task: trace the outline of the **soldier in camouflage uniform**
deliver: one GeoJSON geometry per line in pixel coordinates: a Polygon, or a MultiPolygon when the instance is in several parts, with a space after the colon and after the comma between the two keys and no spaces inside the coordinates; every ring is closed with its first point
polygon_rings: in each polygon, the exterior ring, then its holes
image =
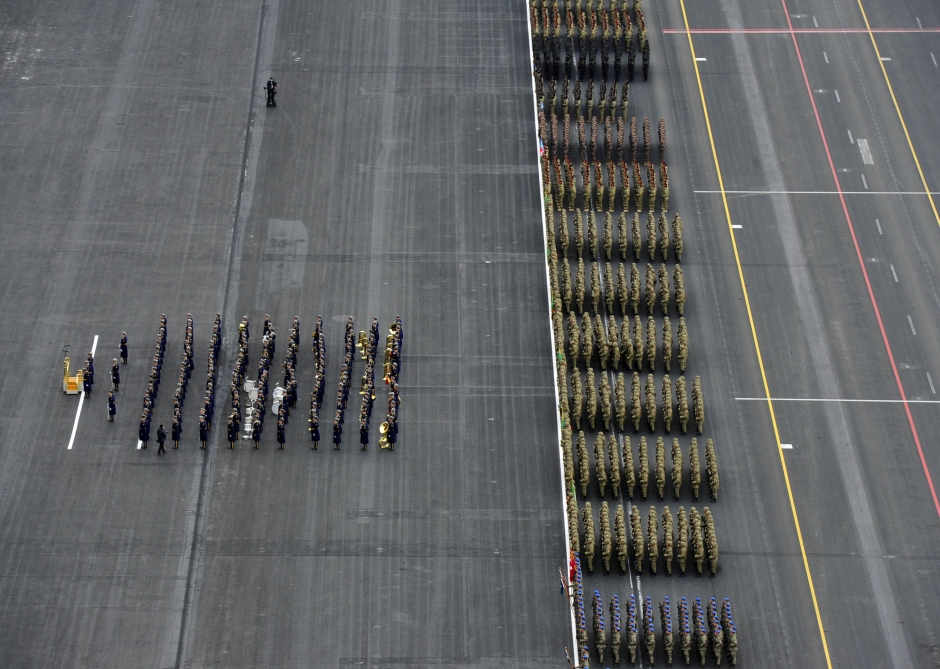
{"type": "Polygon", "coordinates": [[[630,302],[634,316],[638,315],[641,294],[640,287],[640,275],[636,263],[631,263],[630,282],[630,302]]]}
{"type": "Polygon", "coordinates": [[[657,355],[656,334],[656,324],[653,316],[648,316],[646,331],[646,344],[647,360],[650,371],[655,371],[655,364],[657,355]]]}
{"type": "Polygon", "coordinates": [[[651,206],[648,212],[647,217],[646,231],[647,235],[647,247],[650,263],[655,261],[657,247],[658,249],[657,242],[656,221],[653,210],[651,206]]]}
{"type": "Polygon", "coordinates": [[[638,371],[642,371],[645,360],[644,354],[645,350],[642,321],[638,315],[634,317],[634,322],[633,337],[634,335],[633,346],[634,359],[638,371]]]}
{"type": "Polygon", "coordinates": [[[629,599],[628,610],[627,643],[627,660],[630,665],[635,665],[638,651],[638,636],[637,611],[635,595],[631,594],[629,599]]]}
{"type": "MultiPolygon", "coordinates": [[[[673,277],[673,281],[675,294],[676,310],[681,317],[684,313],[684,307],[686,300],[686,293],[684,283],[684,275],[680,266],[677,264],[674,270],[673,277]]],[[[668,290],[668,282],[664,290],[668,290]]]]}
{"type": "Polygon", "coordinates": [[[700,665],[704,666],[707,660],[708,640],[708,633],[705,624],[705,618],[700,599],[696,598],[693,605],[694,615],[695,643],[700,665]]]}
{"type": "Polygon", "coordinates": [[[699,376],[694,377],[692,391],[693,407],[696,424],[697,434],[702,434],[705,415],[703,397],[701,385],[701,381],[699,376]]]}
{"type": "Polygon", "coordinates": [[[665,263],[661,263],[658,275],[658,279],[660,287],[660,301],[663,314],[667,315],[669,311],[670,294],[669,277],[665,263]]]}
{"type": "Polygon", "coordinates": [[[606,370],[610,355],[610,349],[607,334],[603,322],[602,316],[597,316],[594,321],[595,339],[596,347],[602,370],[606,370]]]}
{"type": "Polygon", "coordinates": [[[651,665],[654,663],[655,649],[655,627],[653,618],[651,597],[647,596],[644,601],[643,614],[644,645],[647,662],[651,665]]]}
{"type": "Polygon", "coordinates": [[[676,393],[677,409],[681,433],[686,434],[688,423],[690,416],[688,401],[686,391],[686,384],[684,376],[680,376],[677,380],[676,389],[676,393]]]}
{"type": "Polygon", "coordinates": [[[586,389],[587,395],[587,412],[588,422],[591,430],[595,430],[595,425],[597,413],[597,395],[595,379],[595,374],[593,368],[589,367],[587,371],[587,385],[586,389]]]}
{"type": "Polygon", "coordinates": [[[639,449],[639,483],[642,500],[646,500],[648,488],[649,470],[648,452],[646,438],[644,436],[640,438],[639,449]]]}
{"type": "MultiPolygon", "coordinates": [[[[598,259],[598,237],[596,219],[594,211],[590,211],[588,214],[588,243],[592,261],[596,262],[598,259]]],[[[603,189],[602,185],[598,184],[598,189],[603,189]]]]}
{"type": "Polygon", "coordinates": [[[693,555],[696,565],[696,573],[700,576],[703,572],[705,556],[705,546],[701,518],[694,506],[690,511],[691,543],[692,543],[693,555]]]}
{"type": "Polygon", "coordinates": [[[580,330],[575,312],[571,311],[568,316],[568,328],[569,356],[572,366],[576,368],[578,358],[580,351],[580,330]]]}
{"type": "Polygon", "coordinates": [[[572,410],[571,417],[576,429],[581,430],[581,420],[583,412],[583,390],[580,371],[576,369],[571,373],[572,401],[572,410]]]}
{"type": "Polygon", "coordinates": [[[574,221],[575,245],[578,259],[581,260],[583,256],[584,237],[583,232],[583,220],[581,210],[577,209],[575,210],[574,221]]]}
{"type": "Polygon", "coordinates": [[[680,371],[684,373],[686,368],[688,357],[688,336],[684,318],[680,317],[677,333],[678,333],[678,359],[680,371]]]}
{"type": "Polygon", "coordinates": [[[627,406],[625,391],[625,378],[623,373],[619,372],[616,379],[615,392],[616,417],[618,429],[623,432],[626,418],[627,406]]]}
{"type": "Polygon", "coordinates": [[[710,574],[713,578],[717,572],[718,558],[718,544],[713,517],[708,506],[704,508],[703,526],[706,552],[709,564],[710,574]]]}
{"type": "Polygon", "coordinates": [[[615,534],[617,546],[617,556],[621,572],[626,574],[627,560],[627,544],[624,509],[622,505],[618,505],[615,517],[615,534]]]}
{"type": "Polygon", "coordinates": [[[713,653],[716,668],[720,666],[723,656],[724,635],[718,612],[716,599],[711,596],[708,606],[708,617],[713,653]]]}
{"type": "MultiPolygon", "coordinates": [[[[628,223],[625,209],[618,218],[618,241],[620,253],[620,257],[622,261],[626,261],[628,258],[628,239],[627,235],[628,223]]],[[[625,188],[624,193],[628,192],[625,188]]]]}
{"type": "Polygon", "coordinates": [[[574,291],[574,301],[577,306],[578,313],[583,313],[583,305],[585,297],[585,268],[583,259],[579,257],[578,260],[574,291]]]}
{"type": "Polygon", "coordinates": [[[664,367],[665,372],[669,373],[671,370],[672,348],[672,334],[671,323],[669,317],[665,316],[663,321],[662,334],[662,351],[664,367]]]}
{"type": "Polygon", "coordinates": [[[647,526],[647,550],[649,557],[651,574],[655,576],[657,572],[659,552],[658,531],[658,516],[655,506],[651,506],[648,511],[647,526]]]}
{"type": "Polygon", "coordinates": [[[621,481],[620,462],[618,455],[617,437],[612,434],[607,440],[607,449],[610,462],[609,477],[612,489],[613,498],[619,498],[621,481]]]}
{"type": "Polygon", "coordinates": [[[665,505],[662,518],[663,532],[663,553],[666,575],[672,575],[672,565],[674,557],[674,535],[673,518],[669,507],[665,505]]]}
{"type": "Polygon", "coordinates": [[[621,337],[621,346],[622,356],[624,363],[628,370],[632,371],[634,368],[634,354],[633,337],[631,323],[629,316],[625,316],[622,325],[620,333],[621,337]]]}
{"type": "Polygon", "coordinates": [[[612,371],[619,368],[621,356],[620,337],[619,329],[616,318],[611,310],[608,320],[608,330],[610,353],[610,363],[612,371]]]}
{"type": "Polygon", "coordinates": [[[673,438],[671,453],[672,463],[672,474],[673,496],[675,501],[679,500],[681,492],[683,473],[683,461],[681,448],[678,438],[673,438]]]}
{"type": "Polygon", "coordinates": [[[648,374],[645,390],[647,421],[649,426],[649,430],[651,434],[655,432],[657,408],[656,401],[656,389],[653,374],[648,374]]]}
{"type": "Polygon", "coordinates": [[[583,549],[582,553],[589,572],[593,574],[593,569],[595,550],[595,533],[593,516],[590,502],[585,502],[582,512],[582,524],[584,528],[584,534],[583,549]]]}
{"type": "Polygon", "coordinates": [[[663,379],[662,386],[663,415],[665,431],[668,435],[671,431],[671,425],[673,417],[672,390],[672,386],[669,374],[665,374],[663,379]]]}
{"type": "MultiPolygon", "coordinates": [[[[603,240],[606,257],[609,262],[612,258],[613,240],[613,219],[609,210],[605,215],[603,236],[603,240]]],[[[615,189],[612,188],[610,192],[611,194],[611,205],[610,209],[612,209],[612,201],[614,197],[615,189]]],[[[615,182],[611,179],[612,186],[615,182]]]]}
{"type": "Polygon", "coordinates": [[[721,616],[721,624],[724,631],[724,644],[729,662],[733,668],[736,664],[736,655],[738,644],[735,625],[731,613],[731,607],[729,598],[725,598],[723,602],[721,616]]]}
{"type": "Polygon", "coordinates": [[[611,626],[611,648],[615,666],[619,664],[620,652],[620,648],[622,641],[620,611],[618,595],[614,594],[612,598],[609,606],[611,626]]]}
{"type": "Polygon", "coordinates": [[[680,640],[680,647],[683,657],[683,666],[689,666],[691,661],[692,643],[692,632],[691,634],[692,625],[689,612],[688,602],[686,598],[682,596],[679,606],[680,640]]]}
{"type": "Polygon", "coordinates": [[[716,502],[718,493],[719,483],[718,469],[717,460],[712,439],[708,439],[706,443],[706,468],[709,486],[710,498],[712,502],[716,502]]]}
{"type": "Polygon", "coordinates": [[[699,492],[701,480],[701,474],[697,438],[693,438],[690,445],[690,480],[693,500],[697,501],[699,496],[699,492]]]}
{"type": "Polygon", "coordinates": [[[655,450],[655,471],[657,494],[660,501],[664,500],[665,485],[666,481],[665,454],[664,441],[662,437],[658,437],[656,441],[655,450]]]}
{"type": "Polygon", "coordinates": [[[649,315],[653,315],[654,313],[657,300],[656,283],[656,275],[652,264],[646,264],[645,281],[646,283],[645,290],[647,313],[649,315]]]}
{"type": "Polygon", "coordinates": [[[620,263],[618,267],[617,278],[617,294],[622,314],[626,320],[628,312],[629,298],[629,286],[627,282],[625,268],[623,263],[620,263]]]}
{"type": "Polygon", "coordinates": [[[601,406],[601,412],[606,430],[610,430],[612,417],[611,410],[611,391],[608,379],[608,375],[605,373],[601,375],[601,381],[599,391],[601,406]]]}
{"type": "Polygon", "coordinates": [[[599,432],[596,438],[594,447],[595,461],[595,469],[598,492],[599,496],[603,499],[605,497],[608,480],[605,459],[606,442],[604,432],[599,432]]]}
{"type": "Polygon", "coordinates": [[[660,212],[658,219],[658,231],[660,246],[662,260],[664,261],[668,260],[668,254],[670,246],[670,242],[667,218],[664,213],[660,212]]]}
{"type": "Polygon", "coordinates": [[[642,417],[642,406],[640,402],[640,389],[639,374],[635,371],[632,378],[631,393],[631,404],[632,402],[631,413],[634,431],[639,433],[640,424],[642,417]]]}
{"type": "Polygon", "coordinates": [[[679,215],[675,213],[672,225],[672,233],[674,254],[677,262],[681,261],[683,249],[684,248],[682,230],[683,232],[682,222],[679,215]]]}
{"type": "Polygon", "coordinates": [[[588,453],[586,446],[586,440],[583,432],[579,430],[578,437],[578,454],[580,481],[582,497],[587,497],[588,488],[590,479],[590,473],[588,453]]]}
{"type": "Polygon", "coordinates": [[[679,567],[679,572],[681,576],[685,576],[687,562],[689,534],[689,525],[684,507],[680,505],[677,515],[677,552],[676,556],[679,567]]]}
{"type": "Polygon", "coordinates": [[[600,276],[598,263],[595,261],[591,263],[591,272],[590,281],[592,306],[595,316],[599,314],[599,310],[601,297],[601,293],[600,276]]]}
{"type": "Polygon", "coordinates": [[[602,557],[605,573],[609,573],[610,569],[610,561],[612,553],[612,541],[609,516],[609,509],[608,504],[605,500],[602,504],[599,523],[600,522],[602,557]]]}
{"type": "Polygon", "coordinates": [[[632,444],[629,436],[624,436],[623,443],[622,453],[624,465],[624,484],[626,488],[626,494],[629,499],[633,499],[634,487],[636,483],[636,478],[633,461],[632,444]]]}
{"type": "Polygon", "coordinates": [[[589,314],[585,313],[582,319],[582,330],[580,335],[582,356],[587,367],[590,367],[594,351],[594,330],[591,318],[589,314]]]}
{"type": "Polygon", "coordinates": [[[642,240],[638,212],[634,212],[631,223],[631,233],[634,251],[634,259],[638,261],[640,259],[642,251],[642,240]]]}
{"type": "Polygon", "coordinates": [[[592,603],[593,613],[593,626],[595,638],[595,647],[599,664],[603,664],[604,654],[606,646],[606,631],[603,613],[603,603],[599,591],[595,590],[592,603]]]}
{"type": "Polygon", "coordinates": [[[632,506],[631,511],[631,534],[633,543],[634,561],[638,574],[642,574],[645,555],[645,544],[642,527],[640,512],[636,506],[632,506]]]}

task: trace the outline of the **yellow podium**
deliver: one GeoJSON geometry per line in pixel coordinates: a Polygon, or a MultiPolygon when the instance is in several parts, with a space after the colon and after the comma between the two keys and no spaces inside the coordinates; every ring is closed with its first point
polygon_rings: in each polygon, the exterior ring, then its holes
{"type": "Polygon", "coordinates": [[[64,361],[63,390],[66,394],[78,394],[82,392],[83,380],[83,370],[80,369],[75,376],[71,376],[71,361],[69,356],[65,356],[64,361]]]}

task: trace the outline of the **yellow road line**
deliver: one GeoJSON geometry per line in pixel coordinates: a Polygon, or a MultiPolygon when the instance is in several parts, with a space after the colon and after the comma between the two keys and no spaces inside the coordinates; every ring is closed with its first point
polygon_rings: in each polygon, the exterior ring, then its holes
{"type": "Polygon", "coordinates": [[[940,215],[924,174],[905,121],[899,105],[873,32],[861,0],[857,0],[858,5],[885,80],[892,100],[921,180],[924,189],[929,199],[936,221],[940,227],[940,215]]]}
{"type": "Polygon", "coordinates": [[[715,143],[698,64],[696,57],[684,0],[680,0],[681,7],[702,106],[728,228],[731,240],[740,283],[742,290],[754,346],[760,371],[768,409],[772,424],[777,447],[803,563],[825,656],[827,667],[832,668],[826,635],[816,595],[811,571],[806,552],[799,520],[780,437],[754,320],[739,254],[715,143]]]}

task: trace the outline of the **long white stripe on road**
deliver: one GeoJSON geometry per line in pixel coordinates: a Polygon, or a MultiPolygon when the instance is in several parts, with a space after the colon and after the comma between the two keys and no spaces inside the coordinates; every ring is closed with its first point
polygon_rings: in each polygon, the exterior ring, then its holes
{"type": "MultiPolygon", "coordinates": [[[[723,193],[727,195],[918,195],[922,196],[928,193],[924,191],[840,191],[808,191],[786,190],[696,190],[692,191],[697,194],[719,194],[723,193]]],[[[931,191],[929,195],[940,195],[940,191],[931,191]]]]}
{"type": "MultiPolygon", "coordinates": [[[[774,402],[826,402],[849,403],[882,403],[927,404],[940,404],[940,400],[892,400],[870,399],[819,398],[783,398],[775,397],[769,399],[774,402]]],[[[767,402],[769,398],[763,397],[734,397],[738,401],[744,401],[767,402]]]]}
{"type": "MultiPolygon", "coordinates": [[[[73,446],[85,397],[83,389],[79,388],[80,399],[68,446],[68,450],[72,450],[73,446]]],[[[93,345],[91,351],[92,356],[94,356],[98,341],[98,335],[94,335],[93,345]]]]}

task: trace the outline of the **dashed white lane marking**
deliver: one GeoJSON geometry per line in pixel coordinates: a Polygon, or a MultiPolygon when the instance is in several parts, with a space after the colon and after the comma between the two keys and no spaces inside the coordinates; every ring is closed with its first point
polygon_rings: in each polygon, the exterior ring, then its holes
{"type": "Polygon", "coordinates": [[[881,61],[886,62],[890,62],[892,59],[889,57],[881,57],[881,61]]]}
{"type": "MultiPolygon", "coordinates": [[[[885,403],[892,404],[896,403],[919,404],[940,404],[940,400],[898,400],[863,399],[825,398],[788,398],[774,397],[769,399],[774,402],[807,402],[824,403],[828,402],[849,403],[885,403]]],[[[735,400],[740,401],[768,402],[768,397],[736,397],[735,400]]]]}
{"type": "Polygon", "coordinates": [[[817,20],[815,16],[813,16],[813,20],[814,26],[815,27],[819,28],[817,20]]]}
{"type": "MultiPolygon", "coordinates": [[[[723,193],[727,195],[878,195],[923,196],[929,193],[925,191],[849,191],[845,190],[841,191],[831,191],[813,190],[814,191],[789,190],[693,190],[697,194],[719,194],[723,193]]],[[[940,191],[930,191],[929,195],[940,195],[940,191]]],[[[848,170],[840,169],[839,172],[848,172],[848,170]]]]}
{"type": "Polygon", "coordinates": [[[707,62],[707,58],[705,57],[697,57],[694,59],[698,62],[707,62]]]}
{"type": "Polygon", "coordinates": [[[911,331],[912,329],[912,334],[916,336],[916,331],[914,327],[912,319],[910,315],[906,315],[909,323],[911,331]]]}
{"type": "Polygon", "coordinates": [[[781,443],[780,445],[781,449],[785,449],[789,450],[793,449],[793,445],[788,443],[781,443]]]}
{"type": "Polygon", "coordinates": [[[855,143],[851,132],[848,128],[847,130],[848,136],[851,144],[853,144],[855,143]]]}
{"type": "MultiPolygon", "coordinates": [[[[80,388],[80,399],[70,438],[67,449],[72,450],[73,446],[85,397],[84,392],[80,388]]],[[[98,335],[95,335],[91,352],[92,356],[94,356],[98,341],[98,335]]]]}
{"type": "Polygon", "coordinates": [[[866,178],[864,174],[862,174],[860,175],[865,189],[868,189],[868,186],[866,178]]]}
{"type": "Polygon", "coordinates": [[[931,52],[930,56],[931,56],[932,61],[935,68],[939,66],[938,65],[935,55],[931,52]]]}
{"type": "Polygon", "coordinates": [[[730,226],[734,229],[742,229],[743,226],[739,224],[732,224],[732,226],[730,226]]]}
{"type": "Polygon", "coordinates": [[[834,89],[834,93],[837,100],[837,102],[841,103],[841,100],[837,89],[834,89]]]}
{"type": "Polygon", "coordinates": [[[868,140],[860,137],[857,142],[864,164],[873,165],[874,163],[868,140]]]}
{"type": "Polygon", "coordinates": [[[895,268],[893,264],[890,264],[890,268],[895,281],[895,282],[899,282],[898,276],[897,276],[895,268]]]}
{"type": "Polygon", "coordinates": [[[828,56],[826,51],[823,52],[825,62],[829,65],[829,61],[828,56]]]}
{"type": "Polygon", "coordinates": [[[875,221],[878,231],[880,235],[884,235],[883,234],[882,228],[881,228],[879,219],[876,218],[875,221]]]}
{"type": "Polygon", "coordinates": [[[933,394],[937,394],[937,392],[929,372],[926,373],[926,374],[931,390],[933,394]]]}
{"type": "Polygon", "coordinates": [[[915,17],[918,25],[919,29],[923,30],[923,27],[919,18],[920,17],[915,17]]]}

